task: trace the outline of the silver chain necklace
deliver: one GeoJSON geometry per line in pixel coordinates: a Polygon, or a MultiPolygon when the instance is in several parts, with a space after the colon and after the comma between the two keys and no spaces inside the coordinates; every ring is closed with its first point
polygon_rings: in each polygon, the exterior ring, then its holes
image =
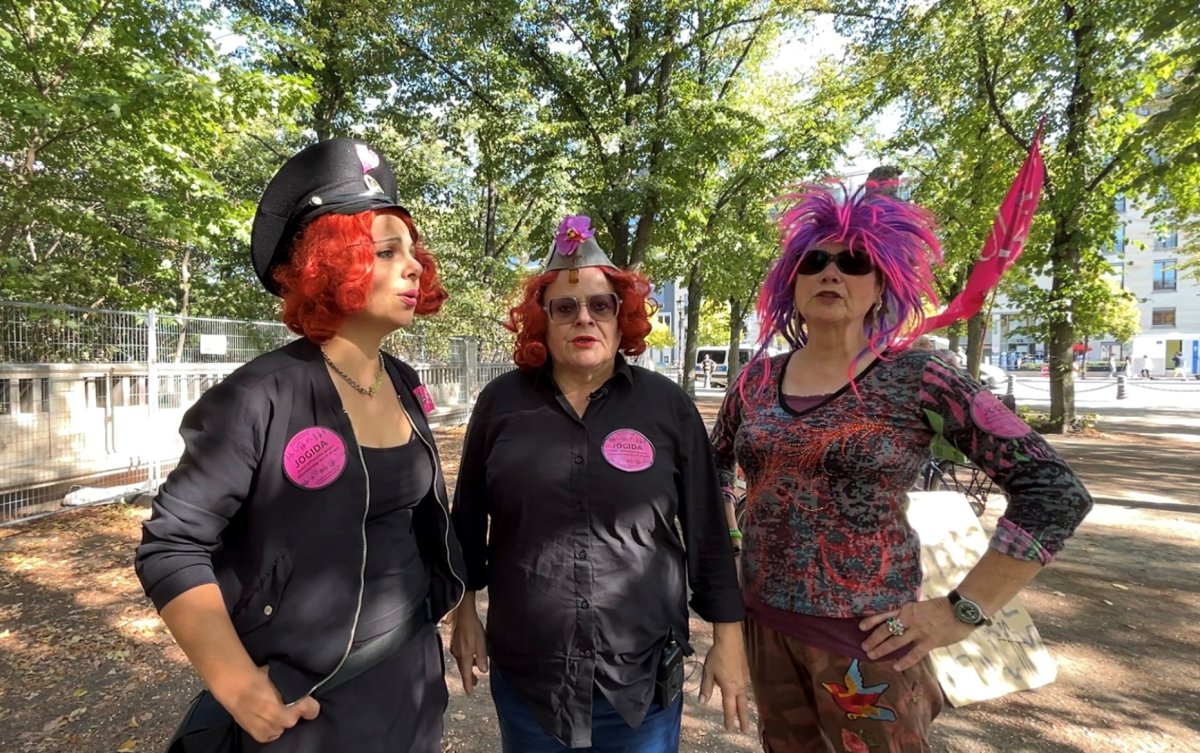
{"type": "Polygon", "coordinates": [[[379,367],[373,383],[369,389],[362,386],[355,380],[339,368],[330,358],[326,352],[322,349],[321,351],[324,359],[331,369],[345,381],[350,386],[357,392],[372,399],[377,393],[383,382],[385,371],[383,356],[382,352],[379,353],[379,367]]]}

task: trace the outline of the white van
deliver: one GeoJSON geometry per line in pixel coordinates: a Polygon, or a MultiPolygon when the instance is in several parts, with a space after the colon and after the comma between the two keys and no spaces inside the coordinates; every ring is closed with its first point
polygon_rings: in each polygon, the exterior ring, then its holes
{"type": "MultiPolygon", "coordinates": [[[[697,348],[694,376],[697,384],[703,384],[704,374],[702,364],[706,356],[712,359],[716,364],[712,374],[712,386],[726,386],[728,373],[728,365],[726,361],[728,353],[728,346],[702,346],[697,348]]],[[[741,345],[738,351],[738,358],[742,368],[746,365],[756,350],[752,345],[741,345]]]]}

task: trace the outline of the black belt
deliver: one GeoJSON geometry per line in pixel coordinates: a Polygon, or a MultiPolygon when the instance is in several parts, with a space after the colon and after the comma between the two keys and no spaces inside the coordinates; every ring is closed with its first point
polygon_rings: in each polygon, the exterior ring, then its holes
{"type": "Polygon", "coordinates": [[[432,621],[432,605],[427,597],[417,605],[402,621],[400,625],[352,649],[341,665],[330,678],[317,688],[316,695],[320,696],[360,675],[398,653],[411,638],[432,621]]]}

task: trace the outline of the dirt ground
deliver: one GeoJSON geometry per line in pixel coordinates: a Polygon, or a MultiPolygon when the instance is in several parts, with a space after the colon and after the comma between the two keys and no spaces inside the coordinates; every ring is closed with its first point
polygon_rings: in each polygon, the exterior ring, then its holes
{"type": "MultiPolygon", "coordinates": [[[[1197,553],[1200,549],[1200,482],[1195,479],[1200,447],[1192,438],[1149,432],[1073,437],[1055,441],[1098,498],[1096,509],[1063,554],[1024,594],[1027,605],[1058,663],[1058,681],[1045,688],[943,713],[936,726],[934,749],[951,753],[1105,753],[1109,751],[1200,751],[1200,699],[1196,687],[1200,645],[1197,553]]],[[[13,752],[159,752],[199,683],[142,593],[132,570],[132,555],[146,511],[136,506],[114,505],[68,512],[0,530],[0,750],[13,752]]],[[[451,666],[448,676],[452,693],[444,749],[456,753],[499,753],[495,716],[486,687],[466,698],[451,666]]],[[[758,750],[754,737],[722,730],[716,698],[707,709],[696,705],[699,665],[692,666],[681,751],[717,753],[758,750]]],[[[454,478],[462,428],[438,431],[449,480],[454,478]]],[[[712,639],[707,626],[693,619],[694,641],[701,656],[712,639]]],[[[996,509],[984,521],[994,523],[996,509]]]]}

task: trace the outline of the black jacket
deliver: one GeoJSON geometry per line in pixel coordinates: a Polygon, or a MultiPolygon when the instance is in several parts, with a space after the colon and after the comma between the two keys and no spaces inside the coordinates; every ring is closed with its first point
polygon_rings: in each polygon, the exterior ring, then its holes
{"type": "MultiPolygon", "coordinates": [[[[360,608],[366,552],[365,523],[369,502],[366,470],[348,418],[316,345],[305,338],[251,361],[205,393],[185,415],[179,429],[185,443],[184,455],[158,492],[136,556],[136,571],[145,591],[159,610],[178,595],[201,584],[218,583],[241,641],[256,664],[269,664],[270,676],[288,704],[314,691],[337,669],[348,653],[360,608]],[[316,426],[332,430],[345,444],[345,467],[322,488],[303,488],[284,474],[284,450],[300,431],[316,426]]],[[[436,476],[431,491],[414,510],[414,527],[422,554],[431,571],[431,601],[435,620],[456,607],[464,591],[465,564],[450,526],[444,478],[428,422],[414,391],[421,386],[414,369],[388,355],[385,365],[421,440],[433,450],[436,476]]]]}

